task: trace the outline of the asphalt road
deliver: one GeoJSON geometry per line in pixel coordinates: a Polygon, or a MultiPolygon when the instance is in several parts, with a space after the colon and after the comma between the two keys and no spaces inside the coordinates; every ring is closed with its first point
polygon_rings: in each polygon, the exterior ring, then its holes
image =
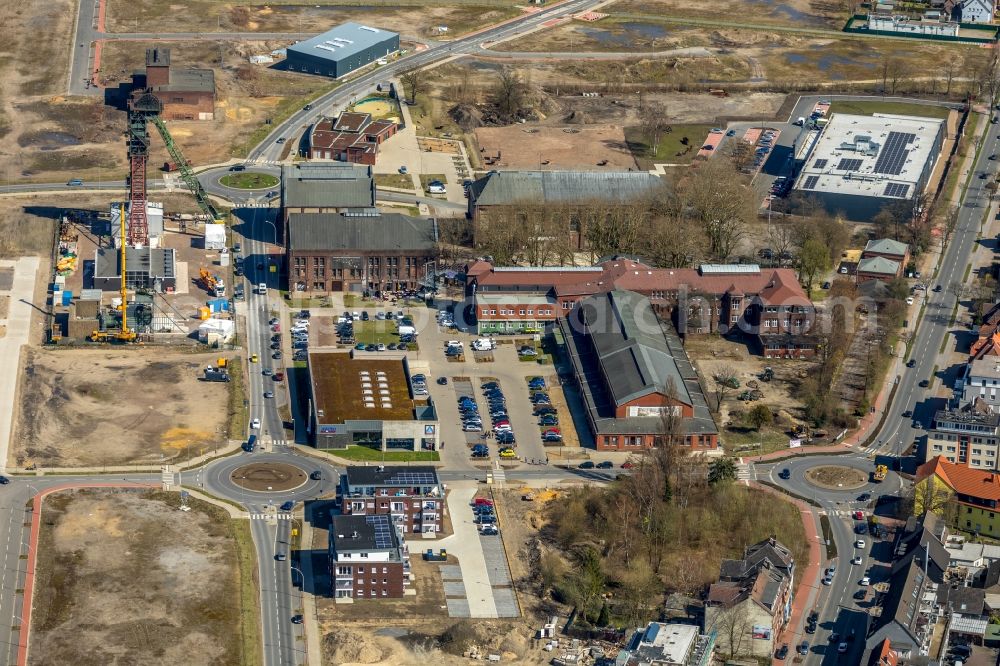
{"type": "Polygon", "coordinates": [[[400,59],[367,72],[353,79],[346,81],[336,89],[312,102],[310,111],[300,110],[278,125],[258,146],[251,150],[247,160],[254,162],[259,161],[280,162],[283,145],[274,142],[279,138],[291,139],[321,117],[333,115],[336,110],[357,96],[365,94],[379,83],[390,79],[408,70],[425,66],[455,55],[474,53],[485,47],[486,43],[495,43],[509,39],[536,28],[545,22],[564,15],[584,11],[598,3],[594,0],[569,0],[563,3],[518,18],[512,21],[448,43],[435,44],[426,50],[414,52],[400,59]]]}

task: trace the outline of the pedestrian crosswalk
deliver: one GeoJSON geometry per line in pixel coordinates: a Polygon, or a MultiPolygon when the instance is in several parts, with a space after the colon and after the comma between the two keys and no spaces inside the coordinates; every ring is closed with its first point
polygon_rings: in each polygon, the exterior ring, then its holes
{"type": "Polygon", "coordinates": [[[264,160],[257,158],[246,161],[244,164],[248,166],[275,166],[281,163],[279,160],[264,160]]]}
{"type": "Polygon", "coordinates": [[[756,480],[756,471],[753,463],[737,463],[736,468],[736,474],[737,480],[746,481],[756,480]]]}
{"type": "Polygon", "coordinates": [[[169,466],[163,468],[161,472],[161,483],[165,486],[171,486],[175,485],[176,481],[176,475],[174,471],[169,466]]]}
{"type": "Polygon", "coordinates": [[[274,514],[262,513],[251,513],[248,517],[252,520],[265,520],[269,519],[284,520],[292,520],[294,516],[290,513],[278,513],[274,514]]]}

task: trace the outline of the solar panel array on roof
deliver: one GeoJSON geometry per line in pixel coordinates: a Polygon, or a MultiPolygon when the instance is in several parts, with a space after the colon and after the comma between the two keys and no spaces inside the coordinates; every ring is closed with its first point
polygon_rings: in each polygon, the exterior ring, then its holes
{"type": "Polygon", "coordinates": [[[434,474],[427,472],[421,472],[401,471],[395,473],[389,483],[403,485],[420,485],[435,484],[434,474]]]}
{"type": "Polygon", "coordinates": [[[828,162],[827,158],[818,158],[814,164],[814,168],[822,169],[826,167],[828,162]]]}
{"type": "Polygon", "coordinates": [[[809,175],[806,179],[803,185],[803,189],[813,189],[816,185],[819,179],[819,175],[809,175]]]}
{"type": "Polygon", "coordinates": [[[371,515],[366,517],[369,525],[371,525],[374,531],[375,544],[376,548],[381,549],[391,548],[393,544],[391,530],[393,529],[385,515],[371,515]]]}
{"type": "Polygon", "coordinates": [[[861,159],[853,158],[844,158],[840,160],[837,169],[844,171],[855,171],[859,170],[863,162],[861,159]]]}
{"type": "Polygon", "coordinates": [[[917,136],[913,133],[890,131],[883,148],[876,161],[873,171],[879,173],[898,175],[902,172],[909,155],[908,147],[917,136]]]}
{"type": "Polygon", "coordinates": [[[909,184],[893,183],[887,183],[883,193],[884,196],[906,198],[909,188],[909,184]]]}

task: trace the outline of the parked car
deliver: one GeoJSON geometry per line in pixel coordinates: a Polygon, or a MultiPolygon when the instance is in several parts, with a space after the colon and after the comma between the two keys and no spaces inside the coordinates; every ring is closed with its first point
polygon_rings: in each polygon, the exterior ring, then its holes
{"type": "Polygon", "coordinates": [[[596,468],[601,469],[610,469],[614,467],[614,464],[610,461],[602,461],[596,465],[596,468]]]}
{"type": "Polygon", "coordinates": [[[579,467],[581,469],[594,469],[596,465],[593,461],[585,461],[581,463],[580,462],[579,467]]]}

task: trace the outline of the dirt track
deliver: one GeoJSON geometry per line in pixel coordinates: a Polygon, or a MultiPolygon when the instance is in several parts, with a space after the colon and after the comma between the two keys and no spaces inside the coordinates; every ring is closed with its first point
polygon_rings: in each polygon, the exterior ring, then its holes
{"type": "Polygon", "coordinates": [[[214,362],[219,354],[185,354],[152,347],[127,349],[27,350],[23,364],[24,372],[19,389],[20,404],[9,462],[21,467],[26,465],[69,467],[165,462],[201,455],[222,444],[229,384],[198,382],[199,369],[214,362]]]}
{"type": "Polygon", "coordinates": [[[179,496],[138,491],[119,492],[86,490],[57,493],[46,499],[40,538],[40,553],[29,658],[31,664],[74,664],[81,666],[140,664],[233,665],[241,663],[236,549],[218,509],[193,500],[191,512],[178,511],[179,496]]]}
{"type": "Polygon", "coordinates": [[[589,125],[577,127],[549,127],[512,125],[507,127],[484,127],[476,129],[476,138],[483,151],[483,158],[502,152],[502,158],[497,166],[513,169],[537,169],[622,170],[637,167],[636,163],[626,144],[622,127],[611,125],[589,125]],[[605,165],[597,165],[602,161],[606,161],[605,165]]]}

